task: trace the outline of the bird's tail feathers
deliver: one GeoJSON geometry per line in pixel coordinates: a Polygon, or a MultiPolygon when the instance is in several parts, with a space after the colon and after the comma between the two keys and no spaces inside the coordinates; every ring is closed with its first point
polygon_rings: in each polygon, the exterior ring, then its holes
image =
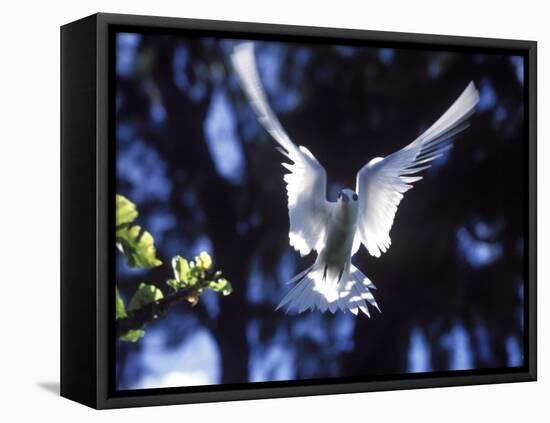
{"type": "Polygon", "coordinates": [[[286,295],[276,309],[286,308],[287,313],[295,309],[299,314],[307,310],[317,310],[324,312],[328,310],[334,314],[338,309],[344,312],[349,311],[356,316],[360,311],[370,317],[368,303],[380,311],[371,291],[375,286],[366,276],[349,261],[340,272],[332,272],[319,260],[313,265],[297,275],[287,283],[297,283],[286,295]]]}

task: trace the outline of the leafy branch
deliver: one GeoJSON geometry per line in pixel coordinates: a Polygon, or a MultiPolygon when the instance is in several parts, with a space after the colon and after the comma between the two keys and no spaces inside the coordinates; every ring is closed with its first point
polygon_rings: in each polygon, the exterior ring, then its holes
{"type": "Polygon", "coordinates": [[[156,257],[156,250],[154,246],[154,240],[151,234],[137,225],[131,225],[138,216],[137,206],[123,196],[117,194],[116,199],[116,243],[119,250],[126,258],[129,266],[135,268],[149,268],[159,266],[163,263],[156,257]]]}
{"type": "MultiPolygon", "coordinates": [[[[224,278],[221,271],[213,271],[212,267],[213,263],[211,258],[206,252],[201,252],[192,262],[180,256],[173,257],[171,261],[174,277],[165,282],[171,288],[170,293],[166,295],[156,285],[141,283],[126,307],[116,285],[116,305],[117,335],[122,341],[137,342],[145,333],[142,328],[148,323],[156,320],[168,312],[173,305],[185,300],[193,306],[198,303],[200,295],[208,288],[225,296],[230,295],[232,291],[232,287],[229,281],[224,278]]],[[[158,266],[163,263],[157,258],[152,235],[133,223],[138,216],[138,212],[136,206],[126,198],[117,194],[116,203],[116,240],[119,251],[125,256],[130,267],[143,268],[149,268],[158,266]]]]}

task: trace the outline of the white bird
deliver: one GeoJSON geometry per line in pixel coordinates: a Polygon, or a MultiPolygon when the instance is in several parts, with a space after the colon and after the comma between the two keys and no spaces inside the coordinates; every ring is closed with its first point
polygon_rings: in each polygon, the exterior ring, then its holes
{"type": "Polygon", "coordinates": [[[282,163],[291,172],[284,176],[288,197],[289,223],[289,243],[303,256],[314,250],[317,254],[316,262],[287,283],[296,283],[279,304],[276,310],[286,306],[288,311],[294,309],[301,313],[308,309],[334,312],[338,310],[349,311],[357,316],[359,310],[370,317],[367,303],[379,309],[371,291],[376,286],[350,262],[362,243],[372,256],[378,257],[390,247],[390,232],[398,206],[405,192],[412,188],[411,184],[423,178],[417,174],[431,166],[431,162],[442,155],[452,147],[453,136],[468,126],[465,121],[474,111],[479,99],[479,93],[471,81],[460,96],[436,122],[410,144],[388,156],[374,158],[357,172],[355,191],[346,188],[339,192],[337,202],[329,202],[326,197],[326,171],[306,147],[296,145],[292,142],[269,105],[257,71],[253,43],[247,42],[237,45],[231,55],[231,61],[238,75],[242,87],[259,121],[280,146],[279,150],[293,163],[282,163]]]}

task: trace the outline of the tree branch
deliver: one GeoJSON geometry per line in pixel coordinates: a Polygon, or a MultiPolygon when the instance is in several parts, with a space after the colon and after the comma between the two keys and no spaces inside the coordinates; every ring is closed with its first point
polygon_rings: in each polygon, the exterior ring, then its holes
{"type": "Polygon", "coordinates": [[[137,310],[127,312],[128,317],[116,321],[116,333],[117,337],[125,334],[130,330],[141,329],[147,324],[156,320],[168,312],[169,309],[174,305],[184,300],[191,302],[192,305],[196,304],[189,300],[196,296],[193,289],[180,289],[180,290],[155,302],[149,303],[144,305],[137,310]]]}

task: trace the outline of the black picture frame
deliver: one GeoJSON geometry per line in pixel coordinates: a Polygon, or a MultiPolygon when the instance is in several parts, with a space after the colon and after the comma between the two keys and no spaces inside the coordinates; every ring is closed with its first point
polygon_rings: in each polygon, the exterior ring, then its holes
{"type": "Polygon", "coordinates": [[[98,13],[61,27],[61,395],[97,409],[189,403],[421,388],[512,382],[533,381],[537,379],[536,264],[536,115],[537,107],[536,92],[537,44],[533,41],[526,41],[310,27],[141,16],[98,13]],[[527,210],[525,255],[528,259],[528,276],[525,281],[525,365],[519,368],[474,370],[404,375],[365,380],[336,379],[209,386],[188,388],[165,388],[118,392],[113,389],[114,360],[113,356],[114,306],[114,290],[110,289],[109,280],[114,271],[114,163],[112,138],[114,133],[113,104],[113,32],[122,29],[138,29],[144,31],[181,32],[245,38],[249,36],[265,39],[321,39],[344,43],[390,43],[401,46],[443,47],[447,49],[512,52],[525,57],[525,137],[528,141],[528,187],[524,205],[527,210]]]}

